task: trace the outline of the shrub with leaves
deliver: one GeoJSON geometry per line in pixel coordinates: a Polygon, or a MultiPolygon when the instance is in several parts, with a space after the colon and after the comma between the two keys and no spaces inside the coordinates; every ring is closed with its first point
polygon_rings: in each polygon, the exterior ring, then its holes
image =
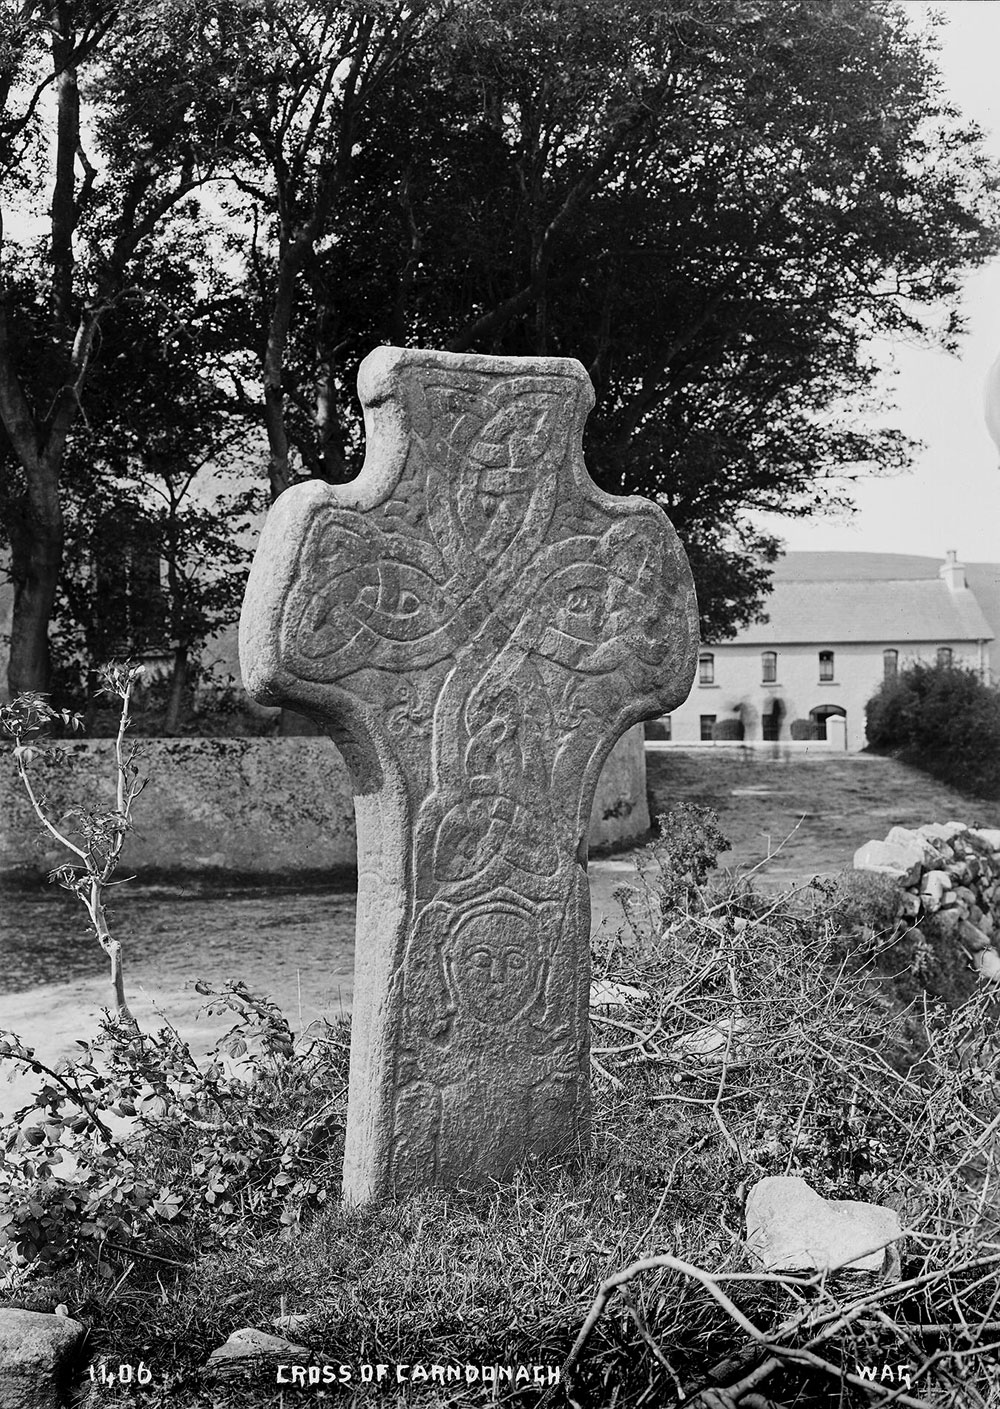
{"type": "Polygon", "coordinates": [[[657,817],[658,837],[649,849],[659,870],[658,891],[663,912],[703,905],[703,891],[710,872],[717,868],[719,852],[727,850],[730,844],[718,827],[718,815],[713,809],[683,801],[667,814],[657,817]]]}
{"type": "Polygon", "coordinates": [[[980,797],[1000,797],[1000,689],[983,683],[977,671],[970,668],[916,662],[882,683],[865,707],[869,745],[874,751],[891,753],[957,787],[980,797]]]}
{"type": "Polygon", "coordinates": [[[811,719],[797,718],[792,721],[789,727],[790,736],[793,741],[817,741],[820,737],[820,727],[817,722],[811,719]]]}
{"type": "Polygon", "coordinates": [[[337,1186],[346,1094],[347,1044],[343,1029],[325,1024],[309,1029],[297,1041],[276,1006],[236,982],[219,992],[199,987],[211,1000],[209,1007],[233,1010],[237,1022],[202,1064],[169,1026],[151,1037],[126,1020],[108,1016],[95,1043],[80,1043],[81,1055],[61,1068],[49,1068],[13,1034],[0,1034],[0,1057],[42,1078],[36,1096],[0,1131],[0,1239],[20,1266],[95,1257],[110,1266],[136,1244],[162,1241],[169,1224],[183,1243],[198,1247],[225,1237],[227,1228],[260,1230],[296,1226],[306,1209],[322,1205],[331,1184],[337,1186]]]}

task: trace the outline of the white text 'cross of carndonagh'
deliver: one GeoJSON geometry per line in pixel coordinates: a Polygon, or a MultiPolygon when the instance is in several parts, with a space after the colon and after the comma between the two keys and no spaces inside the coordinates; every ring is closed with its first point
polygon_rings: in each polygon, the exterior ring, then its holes
{"type": "Polygon", "coordinates": [[[589,1144],[589,910],[587,839],[592,800],[604,760],[629,725],[675,707],[689,692],[697,647],[696,603],[688,563],[668,519],[651,501],[606,495],[593,484],[583,462],[580,439],[594,395],[584,369],[573,360],[496,358],[383,348],[368,356],[358,377],[369,445],[362,473],[347,486],[301,483],[283,494],[269,513],[250,577],[241,625],[241,658],[246,686],[256,699],[309,713],[331,734],[349,766],[356,800],[359,881],[355,993],[343,1193],[351,1200],[405,1193],[425,1185],[475,1186],[508,1175],[521,1160],[576,1155],[589,1144]]]}

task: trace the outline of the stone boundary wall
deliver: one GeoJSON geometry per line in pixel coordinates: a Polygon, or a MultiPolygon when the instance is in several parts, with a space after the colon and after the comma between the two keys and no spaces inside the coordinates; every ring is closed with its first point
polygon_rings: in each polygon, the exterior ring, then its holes
{"type": "Polygon", "coordinates": [[[911,924],[910,935],[920,939],[920,924],[933,918],[934,928],[964,949],[975,971],[985,980],[1000,980],[1000,935],[997,922],[1000,915],[1000,829],[972,828],[956,821],[910,829],[894,826],[883,841],[869,841],[854,854],[854,868],[883,874],[897,880],[902,890],[901,915],[911,924]]]}
{"type": "MultiPolygon", "coordinates": [[[[276,873],[353,871],[357,865],[353,797],[346,769],[333,743],[325,737],[282,738],[186,738],[141,740],[140,773],[151,779],[134,807],[135,831],[124,852],[128,869],[184,872],[213,871],[276,873]]],[[[642,727],[636,726],[616,745],[601,775],[591,819],[590,844],[592,851],[644,840],[649,829],[642,727]]],[[[66,741],[59,755],[39,756],[30,767],[34,788],[49,804],[49,814],[56,818],[72,805],[114,806],[113,740],[66,741]]],[[[0,759],[0,877],[40,876],[68,859],[67,853],[40,828],[9,758],[0,759]]]]}

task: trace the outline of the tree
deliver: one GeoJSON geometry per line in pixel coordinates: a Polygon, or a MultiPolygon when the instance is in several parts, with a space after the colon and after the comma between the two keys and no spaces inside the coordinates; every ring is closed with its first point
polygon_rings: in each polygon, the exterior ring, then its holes
{"type": "Polygon", "coordinates": [[[64,505],[66,536],[63,568],[55,606],[53,641],[64,686],[76,700],[82,684],[91,715],[98,670],[107,659],[158,656],[169,660],[163,733],[177,733],[184,701],[198,674],[197,653],[211,634],[237,620],[252,551],[248,517],[267,502],[262,483],[247,478],[247,466],[261,461],[261,433],[232,415],[209,374],[215,350],[197,313],[196,288],[210,288],[214,277],[193,210],[176,212],[167,238],[152,241],[134,267],[131,280],[142,296],[123,300],[107,313],[88,381],[87,418],[66,451],[64,505]]]}
{"type": "Polygon", "coordinates": [[[114,658],[158,657],[167,662],[165,702],[159,732],[167,736],[178,733],[189,693],[199,676],[198,654],[211,635],[238,620],[252,550],[248,516],[263,506],[264,495],[255,489],[209,494],[196,481],[199,468],[149,455],[120,478],[97,476],[94,495],[67,502],[67,545],[55,607],[53,639],[60,666],[56,679],[60,699],[75,703],[87,697],[86,725],[89,733],[96,719],[94,688],[103,663],[114,658]]]}
{"type": "MultiPolygon", "coordinates": [[[[197,313],[195,288],[210,288],[214,276],[193,209],[178,208],[166,238],[150,240],[130,271],[131,294],[106,311],[88,372],[86,411],[64,451],[62,484],[63,556],[49,634],[56,662],[51,684],[60,701],[85,711],[88,731],[95,723],[98,674],[108,659],[159,657],[169,661],[163,732],[176,733],[189,687],[197,678],[196,654],[211,633],[237,620],[251,552],[247,516],[264,505],[260,485],[252,482],[219,491],[217,472],[240,461],[243,481],[247,464],[261,459],[253,428],[233,417],[208,374],[215,350],[197,313]],[[215,472],[214,486],[205,483],[208,468],[215,472]]],[[[34,369],[48,353],[43,274],[24,256],[20,263],[18,342],[21,367],[34,369]]],[[[24,474],[7,445],[0,505],[5,511],[24,494],[24,474]]],[[[13,280],[14,260],[8,258],[8,284],[13,280]]]]}
{"type": "MultiPolygon", "coordinates": [[[[352,393],[358,361],[377,342],[431,343],[459,350],[580,356],[599,398],[588,428],[587,459],[605,489],[647,494],[664,504],[692,555],[707,637],[721,639],[757,612],[777,544],[756,530],[750,510],[808,514],[846,498],[845,484],[860,473],[904,467],[913,446],[896,431],[870,428],[859,413],[878,404],[872,336],[901,335],[954,347],[960,327],[955,310],[962,273],[998,251],[997,173],[983,155],[978,132],[943,101],[931,51],[893,4],[864,1],[695,4],[643,1],[629,7],[629,24],[608,0],[496,0],[439,13],[418,44],[398,46],[373,102],[353,122],[350,179],[327,185],[321,209],[302,153],[242,188],[245,268],[248,322],[230,330],[248,351],[261,346],[284,270],[296,290],[282,329],[282,460],[301,474],[343,479],[358,466],[362,436],[352,393]],[[290,273],[285,212],[294,209],[301,188],[307,210],[300,264],[290,273]]],[[[329,86],[329,113],[346,113],[355,99],[329,86]]],[[[399,23],[385,6],[375,24],[399,23]]]]}
{"type": "Polygon", "coordinates": [[[22,474],[11,517],[17,595],[11,686],[38,686],[63,537],[60,467],[80,421],[101,329],[113,309],[142,295],[141,254],[161,222],[209,177],[226,175],[230,193],[217,220],[206,203],[191,218],[215,226],[225,257],[193,318],[212,323],[205,370],[228,379],[232,412],[264,421],[273,495],[298,477],[349,478],[359,467],[363,435],[352,387],[360,358],[379,342],[444,345],[454,350],[580,356],[599,398],[587,432],[588,464],[605,489],[650,494],[669,511],[693,559],[707,637],[721,638],[758,612],[776,543],[756,530],[753,509],[809,514],[844,497],[851,476],[905,465],[911,446],[897,431],[870,428],[861,414],[877,401],[877,372],[868,350],[873,335],[903,335],[953,345],[960,328],[954,311],[961,274],[998,250],[997,174],[983,156],[978,134],[942,101],[931,50],[889,0],[829,0],[824,4],[635,0],[627,19],[611,0],[427,0],[418,5],[377,0],[144,0],[124,15],[98,0],[24,4],[0,33],[6,198],[29,206],[50,191],[49,238],[34,253],[44,277],[26,285],[7,254],[0,340],[0,413],[22,474]],[[42,326],[48,340],[31,366],[13,351],[15,320],[42,326]],[[52,108],[54,159],[43,159],[43,120],[52,108]],[[79,118],[81,92],[94,118],[79,118]]]}
{"type": "Polygon", "coordinates": [[[356,4],[333,0],[234,0],[219,16],[212,35],[220,53],[237,56],[232,96],[238,96],[243,132],[229,176],[244,200],[229,207],[234,220],[229,242],[241,249],[254,282],[258,316],[244,332],[251,363],[237,379],[241,409],[245,411],[255,404],[245,376],[257,386],[269,445],[272,498],[281,493],[294,479],[287,419],[289,394],[311,421],[315,453],[310,456],[311,471],[327,479],[345,479],[350,473],[337,403],[339,359],[346,325],[340,314],[340,289],[326,283],[319,245],[329,234],[336,209],[350,207],[382,103],[404,64],[417,65],[448,16],[462,8],[453,0],[356,4]],[[315,381],[308,404],[284,380],[288,341],[304,292],[310,300],[315,381]],[[249,242],[232,229],[250,230],[249,242]]]}
{"type": "Polygon", "coordinates": [[[5,10],[0,32],[0,234],[9,240],[13,219],[44,219],[46,234],[17,242],[32,247],[39,279],[26,290],[18,249],[0,249],[0,417],[19,476],[6,502],[15,596],[8,679],[11,693],[47,689],[51,676],[47,629],[59,581],[64,539],[62,475],[67,447],[78,424],[101,327],[110,310],[128,296],[134,260],[168,213],[210,176],[233,116],[213,50],[205,42],[200,6],[192,0],[144,0],[125,8],[109,0],[26,0],[5,10]],[[18,323],[44,314],[45,346],[30,364],[19,355],[18,323]]]}
{"type": "Polygon", "coordinates": [[[80,726],[80,719],[66,711],[58,712],[41,695],[21,694],[9,705],[0,705],[0,736],[7,735],[19,780],[39,821],[55,842],[74,859],[54,869],[49,878],[76,895],[86,909],[94,934],[109,960],[116,1018],[135,1028],[135,1021],[125,998],[122,945],[109,928],[106,905],[117,868],[128,832],[132,829],[133,804],[145,785],[135,762],[137,747],[125,744],[133,692],[142,668],[110,663],[103,673],[103,690],[120,701],[114,749],[115,807],[98,811],[76,806],[54,820],[33,785],[31,765],[37,754],[51,753],[54,747],[39,736],[53,723],[72,729],[80,726]]]}
{"type": "Polygon", "coordinates": [[[916,661],[883,681],[865,707],[869,748],[874,752],[891,754],[973,796],[1000,798],[1000,689],[985,682],[979,671],[968,667],[916,661]]]}

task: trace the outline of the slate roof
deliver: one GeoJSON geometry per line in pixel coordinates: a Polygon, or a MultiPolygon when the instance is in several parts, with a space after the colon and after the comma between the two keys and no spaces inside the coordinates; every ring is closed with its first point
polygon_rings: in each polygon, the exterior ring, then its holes
{"type": "Polygon", "coordinates": [[[785,553],[773,566],[775,580],[801,581],[906,580],[926,578],[937,579],[944,558],[904,554],[845,551],[799,551],[785,553]]]}
{"type": "Polygon", "coordinates": [[[775,565],[774,586],[766,604],[769,621],[741,630],[735,642],[762,645],[792,644],[905,643],[991,640],[1000,633],[1000,564],[965,565],[970,587],[953,593],[938,575],[942,560],[908,555],[848,553],[789,553],[775,565]],[[980,596],[991,599],[989,619],[970,585],[981,585],[980,596]]]}
{"type": "MultiPolygon", "coordinates": [[[[927,556],[852,552],[817,552],[789,552],[774,565],[774,581],[881,581],[889,579],[911,580],[927,578],[937,580],[942,559],[927,556]]],[[[1000,641],[1000,563],[982,562],[969,562],[965,564],[968,584],[989,624],[992,637],[1000,641]]]]}

